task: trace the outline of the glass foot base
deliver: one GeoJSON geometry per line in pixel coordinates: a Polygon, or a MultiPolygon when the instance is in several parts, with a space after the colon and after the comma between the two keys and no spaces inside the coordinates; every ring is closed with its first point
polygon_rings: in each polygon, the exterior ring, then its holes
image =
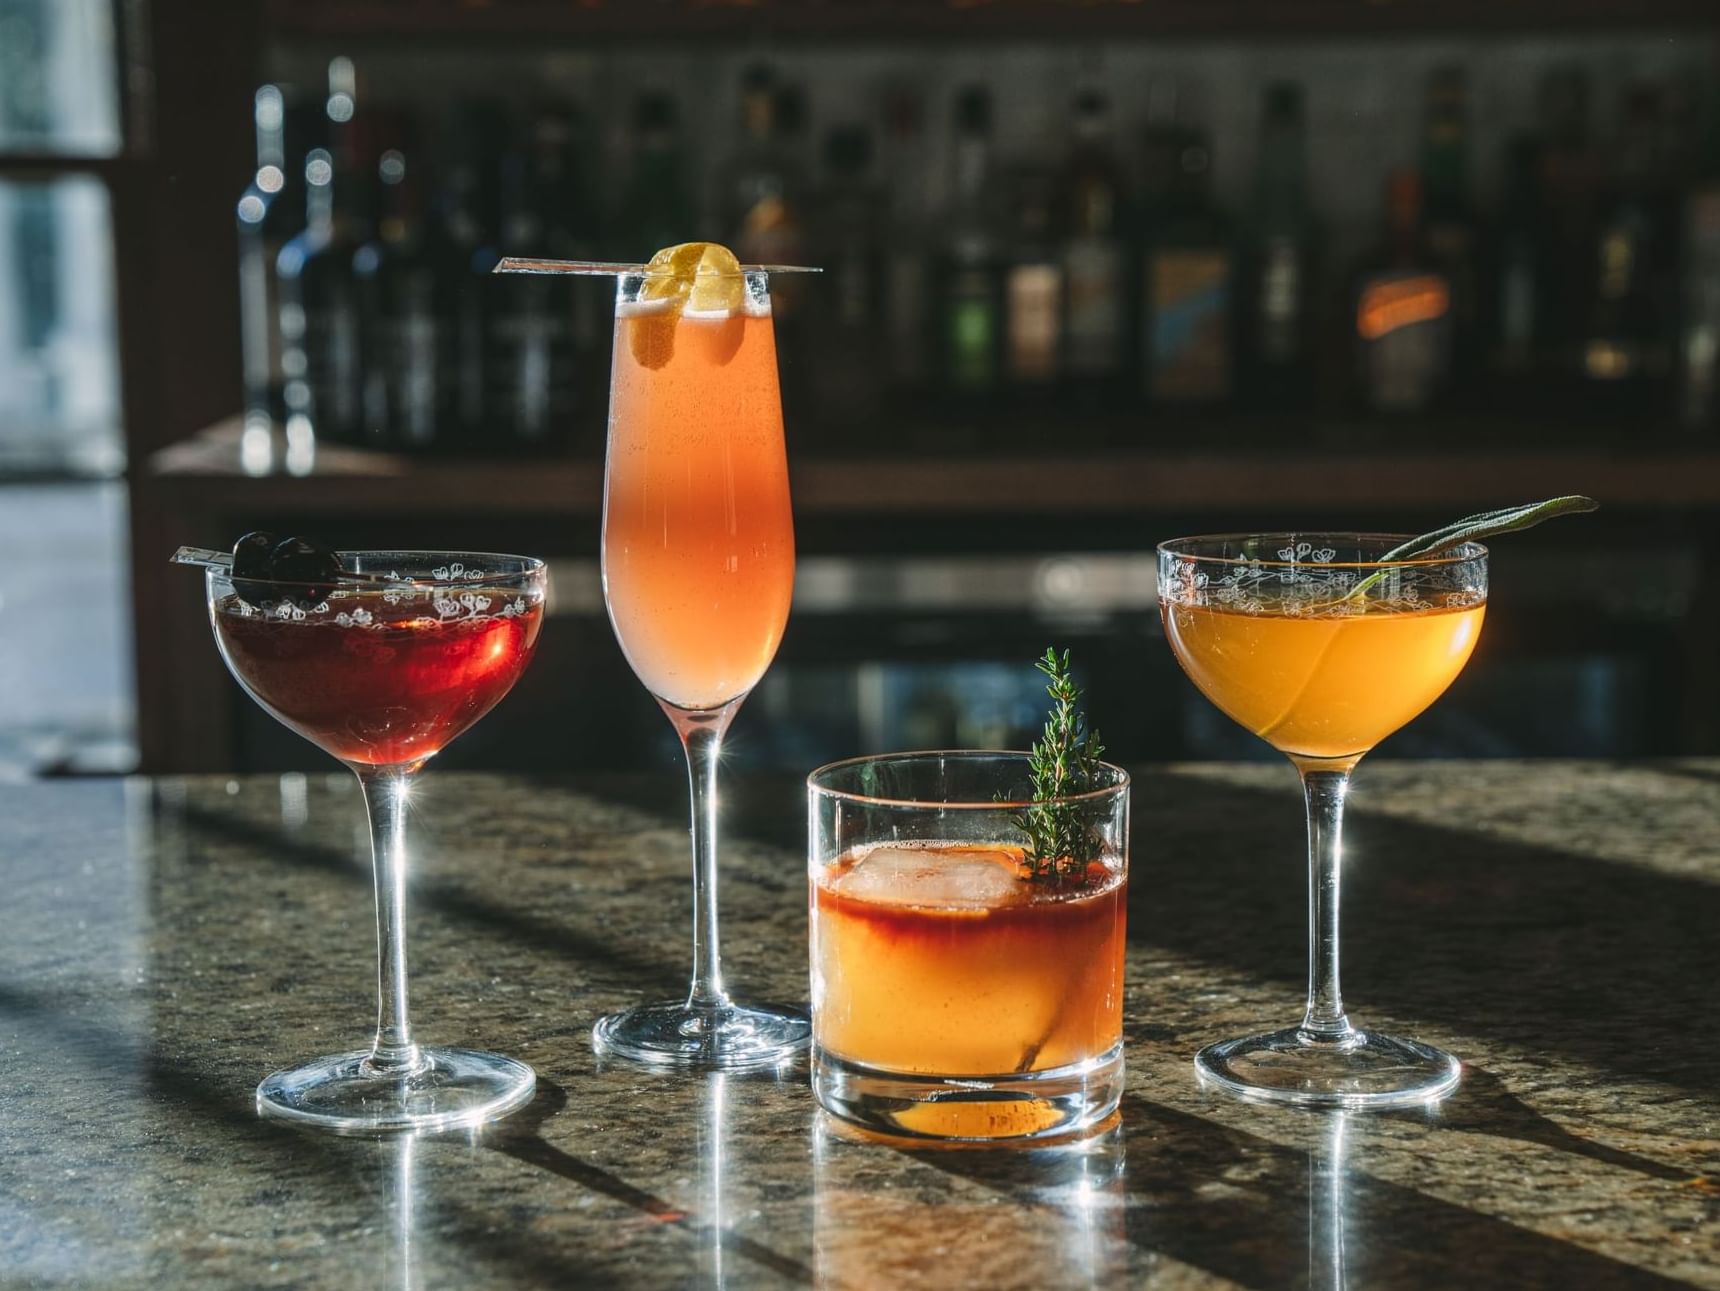
{"type": "Polygon", "coordinates": [[[1460,1063],[1453,1055],[1418,1042],[1356,1031],[1343,1041],[1316,1041],[1298,1027],[1231,1040],[1203,1048],[1194,1061],[1200,1080],[1247,1100],[1303,1105],[1354,1108],[1384,1108],[1420,1104],[1439,1099],[1455,1089],[1460,1079],[1460,1063]]]}
{"type": "Polygon", "coordinates": [[[258,1113],[338,1133],[373,1134],[432,1131],[458,1127],[471,1127],[506,1115],[531,1101],[536,1077],[530,1066],[500,1055],[455,1048],[423,1048],[424,1067],[408,1076],[378,1075],[367,1070],[368,1050],[320,1058],[298,1067],[273,1073],[256,1088],[258,1113]]]}
{"type": "Polygon", "coordinates": [[[601,1018],[592,1030],[592,1046],[599,1055],[620,1057],[660,1067],[731,1070],[779,1066],[807,1047],[810,1041],[810,1024],[805,1014],[791,1009],[729,1005],[711,1008],[692,1007],[684,1002],[668,1002],[641,1006],[601,1018]]]}
{"type": "Polygon", "coordinates": [[[1121,1044],[1088,1061],[1050,1070],[989,1076],[942,1077],[894,1072],[851,1062],[815,1046],[812,1063],[812,1086],[818,1102],[831,1114],[865,1129],[892,1136],[962,1142],[1032,1139],[1074,1134],[1097,1125],[1117,1109],[1124,1086],[1124,1049],[1121,1044]]]}

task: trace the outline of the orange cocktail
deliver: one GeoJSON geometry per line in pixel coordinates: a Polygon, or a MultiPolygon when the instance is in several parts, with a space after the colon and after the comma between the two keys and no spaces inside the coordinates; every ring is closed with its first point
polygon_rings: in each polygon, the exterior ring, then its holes
{"type": "Polygon", "coordinates": [[[1375,745],[1423,712],[1455,679],[1474,651],[1485,614],[1488,588],[1487,550],[1459,540],[1430,548],[1395,535],[1348,533],[1214,534],[1173,540],[1159,546],[1159,599],[1167,637],[1180,664],[1201,692],[1232,719],[1290,757],[1302,780],[1308,823],[1309,982],[1301,1025],[1209,1044],[1195,1056],[1201,1079],[1244,1098],[1312,1106],[1391,1107],[1438,1099],[1457,1085],[1461,1066],[1452,1055],[1416,1040],[1360,1030],[1347,1017],[1340,988],[1338,923],[1343,817],[1352,769],[1375,745]]]}
{"type": "Polygon", "coordinates": [[[883,755],[830,764],[809,776],[810,965],[813,1020],[812,1087],[826,1110],[869,1129],[900,1135],[966,1139],[1031,1137],[1069,1131],[1096,1124],[1116,1108],[1123,1084],[1122,1015],[1128,875],[1128,776],[1101,763],[1092,791],[1030,803],[1029,754],[983,751],[943,751],[883,755]],[[1028,862],[1021,823],[1029,811],[1055,812],[1091,850],[1056,867],[1028,862]]]}
{"type": "Polygon", "coordinates": [[[795,564],[792,516],[767,272],[741,267],[727,248],[690,242],[662,250],[645,266],[623,266],[618,274],[602,540],[604,596],[619,645],[634,671],[675,727],[689,762],[694,883],[694,969],[686,998],[644,1003],[598,1020],[592,1037],[598,1051],[656,1065],[726,1069],[778,1065],[810,1042],[810,1021],[796,1009],[738,1004],[728,993],[720,962],[716,893],[717,771],[722,740],[743,699],[760,680],[778,648],[789,613],[795,564]]]}
{"type": "Polygon", "coordinates": [[[1317,759],[1340,759],[1365,752],[1426,709],[1460,673],[1477,641],[1486,604],[1435,596],[1429,604],[1408,605],[1334,599],[1329,605],[1306,607],[1301,613],[1253,612],[1212,605],[1164,603],[1165,628],[1179,661],[1202,692],[1232,719],[1283,752],[1317,759]]]}
{"type": "Polygon", "coordinates": [[[657,698],[683,708],[713,709],[749,691],[760,679],[777,650],[789,611],[794,571],[793,531],[772,319],[768,312],[742,308],[713,317],[645,301],[617,309],[603,534],[603,570],[609,611],[620,645],[637,675],[657,698]]]}
{"type": "Polygon", "coordinates": [[[1126,883],[1123,876],[1095,863],[1086,880],[1049,889],[1022,876],[1021,848],[1014,846],[882,846],[859,850],[815,876],[812,909],[814,1039],[823,1049],[843,1059],[899,1073],[987,1076],[1058,1068],[1103,1053],[1121,1041],[1126,883]]]}

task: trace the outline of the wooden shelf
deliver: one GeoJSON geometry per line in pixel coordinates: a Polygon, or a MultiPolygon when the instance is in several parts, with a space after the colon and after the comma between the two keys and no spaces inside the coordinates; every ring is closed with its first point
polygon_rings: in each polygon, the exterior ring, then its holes
{"type": "Polygon", "coordinates": [[[668,40],[717,37],[906,38],[924,37],[1074,39],[1101,37],[1275,37],[1366,33],[1399,34],[1541,30],[1558,32],[1665,27],[1711,29],[1716,22],[1712,0],[1524,0],[1504,5],[1483,0],[268,0],[268,24],[276,38],[366,39],[575,37],[668,40]]]}
{"type": "MultiPolygon", "coordinates": [[[[1600,496],[1608,507],[1659,511],[1720,508],[1720,447],[1613,450],[1582,444],[1572,448],[1476,448],[1285,452],[1262,447],[1221,451],[1117,452],[1055,458],[988,454],[796,459],[790,464],[796,511],[801,516],[881,515],[1226,513],[1293,508],[1347,510],[1480,508],[1507,499],[1580,491],[1600,496]]],[[[303,513],[596,515],[602,503],[602,465],[592,460],[437,460],[330,447],[321,449],[309,474],[248,473],[241,458],[238,422],[226,422],[150,458],[142,485],[170,509],[287,510],[303,513]]]]}

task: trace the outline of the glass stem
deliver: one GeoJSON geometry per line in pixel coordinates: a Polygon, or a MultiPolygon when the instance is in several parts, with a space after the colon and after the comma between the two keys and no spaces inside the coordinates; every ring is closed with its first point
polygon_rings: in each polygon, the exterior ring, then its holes
{"type": "Polygon", "coordinates": [[[377,1075],[402,1075],[421,1069],[424,1061],[418,1047],[412,1040],[408,1012],[407,966],[405,944],[405,880],[406,876],[405,817],[413,768],[391,767],[355,767],[362,787],[371,831],[378,948],[378,1010],[376,1034],[365,1069],[377,1075]]]}
{"type": "Polygon", "coordinates": [[[691,833],[694,880],[694,966],[687,1007],[704,1010],[726,1008],[730,1003],[721,971],[717,892],[717,836],[718,814],[717,773],[721,743],[739,701],[717,710],[683,710],[665,706],[681,738],[688,765],[691,805],[691,833]]]}
{"type": "Polygon", "coordinates": [[[1339,963],[1339,925],[1343,811],[1353,763],[1338,766],[1298,762],[1307,810],[1309,853],[1309,900],[1308,993],[1305,1014],[1300,1030],[1303,1039],[1311,1043],[1340,1044],[1350,1041],[1355,1034],[1346,1016],[1341,995],[1339,963]]]}

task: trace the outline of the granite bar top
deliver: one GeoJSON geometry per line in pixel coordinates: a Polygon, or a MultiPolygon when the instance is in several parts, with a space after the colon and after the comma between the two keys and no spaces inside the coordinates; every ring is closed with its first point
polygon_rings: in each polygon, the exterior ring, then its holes
{"type": "MultiPolygon", "coordinates": [[[[500,1050],[536,1066],[540,1093],[525,1113],[481,1133],[405,1140],[332,1139],[258,1120],[251,1091],[270,1069],[363,1042],[374,1011],[371,895],[357,785],[346,775],[87,782],[0,786],[0,1285],[130,1287],[1183,1287],[1720,1286],[1720,763],[1380,763],[1361,768],[1351,800],[1345,903],[1345,994],[1355,1019],[1449,1047],[1466,1061],[1461,1090],[1434,1111],[1339,1115],[1247,1106],[1199,1089],[1189,1059],[1203,1042],[1296,1020],[1304,981],[1304,869],[1299,798],[1288,766],[1143,767],[1135,783],[1127,1004],[1128,1088],[1118,1120],[1083,1143],[1052,1149],[914,1149],[854,1140],[813,1106],[802,1067],[777,1075],[669,1077],[595,1059],[587,1035],[599,1013],[682,988],[691,952],[683,780],[556,781],[427,772],[415,797],[411,950],[418,1037],[500,1050]]],[[[737,995],[805,999],[804,810],[795,781],[736,778],[727,798],[722,903],[728,976],[737,995]]]]}

